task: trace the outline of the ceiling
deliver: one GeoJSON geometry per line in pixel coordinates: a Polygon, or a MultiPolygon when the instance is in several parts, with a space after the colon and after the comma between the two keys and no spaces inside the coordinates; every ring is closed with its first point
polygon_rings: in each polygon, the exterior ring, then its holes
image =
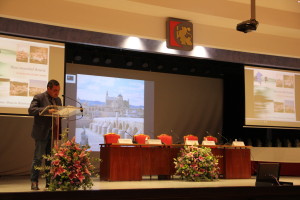
{"type": "MultiPolygon", "coordinates": [[[[174,16],[174,12],[178,13],[176,17],[190,20],[195,23],[206,24],[211,26],[234,29],[236,24],[242,21],[250,19],[251,15],[251,0],[220,0],[216,1],[202,0],[187,0],[183,1],[173,0],[116,0],[109,0],[111,1],[103,0],[64,0],[69,2],[83,4],[101,8],[116,10],[145,15],[149,15],[157,17],[174,16]]],[[[296,0],[256,0],[256,18],[260,23],[258,31],[261,33],[300,39],[300,3],[296,0]]]]}
{"type": "Polygon", "coordinates": [[[53,0],[49,1],[33,0],[0,0],[0,16],[10,18],[61,26],[99,32],[139,37],[157,40],[165,41],[165,22],[167,17],[172,17],[190,20],[194,26],[194,44],[215,48],[246,52],[275,55],[290,57],[300,58],[300,3],[296,0],[256,0],[256,20],[260,22],[257,31],[245,34],[236,30],[236,25],[241,22],[250,19],[251,15],[251,0],[220,0],[216,1],[206,0],[101,0],[53,0]]]}

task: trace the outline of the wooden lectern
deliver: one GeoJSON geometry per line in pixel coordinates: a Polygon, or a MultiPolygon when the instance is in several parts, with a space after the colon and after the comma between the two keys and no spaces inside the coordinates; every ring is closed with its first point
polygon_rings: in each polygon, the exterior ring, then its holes
{"type": "MultiPolygon", "coordinates": [[[[82,111],[82,108],[71,106],[66,106],[48,105],[42,112],[41,111],[39,115],[42,116],[52,117],[52,129],[51,144],[51,148],[52,148],[55,146],[53,145],[58,146],[59,137],[60,129],[60,118],[65,118],[67,119],[67,123],[69,123],[68,118],[74,115],[75,115],[81,111],[82,111]],[[51,113],[48,111],[51,109],[55,109],[56,111],[51,113]]],[[[67,127],[69,127],[68,124],[67,127]]]]}

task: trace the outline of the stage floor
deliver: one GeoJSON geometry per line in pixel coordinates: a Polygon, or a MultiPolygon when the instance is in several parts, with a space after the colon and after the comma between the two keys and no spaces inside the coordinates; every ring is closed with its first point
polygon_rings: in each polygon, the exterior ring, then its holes
{"type": "MultiPolygon", "coordinates": [[[[175,176],[173,180],[157,180],[157,177],[153,176],[151,181],[149,177],[144,177],[143,181],[118,181],[114,182],[104,181],[100,181],[99,178],[93,178],[94,184],[92,190],[108,190],[131,189],[146,189],[169,188],[194,188],[217,187],[228,187],[255,186],[255,176],[250,179],[221,179],[217,181],[209,182],[190,182],[184,181],[175,176]]],[[[0,192],[30,192],[30,185],[29,176],[2,176],[0,179],[0,192]]],[[[282,176],[279,181],[288,182],[293,182],[294,186],[300,186],[300,177],[286,177],[282,176]]],[[[44,179],[40,179],[40,191],[44,191],[45,181],[44,179]]]]}

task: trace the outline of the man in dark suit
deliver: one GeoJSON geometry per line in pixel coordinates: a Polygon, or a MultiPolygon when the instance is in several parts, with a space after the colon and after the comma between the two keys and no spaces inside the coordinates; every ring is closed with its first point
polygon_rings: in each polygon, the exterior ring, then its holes
{"type": "MultiPolygon", "coordinates": [[[[31,135],[35,141],[35,147],[34,156],[32,164],[31,175],[30,180],[31,178],[31,190],[39,190],[38,183],[39,174],[39,170],[35,169],[35,166],[41,166],[42,160],[42,155],[49,155],[51,152],[51,146],[52,124],[52,118],[48,116],[40,116],[40,113],[49,105],[54,105],[61,106],[62,104],[61,100],[58,96],[60,91],[60,86],[58,81],[54,80],[50,80],[47,85],[47,89],[44,93],[38,94],[34,96],[32,101],[28,110],[29,114],[34,116],[34,122],[32,131],[31,135]]],[[[55,113],[55,109],[49,109],[49,114],[55,113]]],[[[46,188],[49,184],[49,179],[46,179],[46,188]]],[[[50,166],[50,162],[46,162],[46,166],[50,166]]]]}

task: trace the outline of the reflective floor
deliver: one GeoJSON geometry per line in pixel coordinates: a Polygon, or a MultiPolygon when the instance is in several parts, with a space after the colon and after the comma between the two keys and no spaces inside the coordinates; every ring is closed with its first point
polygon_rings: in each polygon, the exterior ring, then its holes
{"type": "MultiPolygon", "coordinates": [[[[146,177],[141,181],[118,181],[114,182],[102,181],[95,177],[93,180],[94,185],[92,190],[104,190],[124,189],[140,189],[163,188],[188,188],[211,187],[227,187],[250,186],[255,186],[255,176],[250,179],[221,179],[217,181],[209,182],[190,182],[184,181],[175,176],[173,180],[159,180],[155,177],[150,178],[146,177]]],[[[28,176],[2,176],[0,179],[0,192],[30,192],[30,182],[28,176]]],[[[280,181],[289,182],[293,182],[294,185],[300,185],[300,177],[280,177],[280,181]]],[[[41,179],[39,184],[41,189],[37,192],[44,191],[45,181],[44,179],[41,179]]]]}

